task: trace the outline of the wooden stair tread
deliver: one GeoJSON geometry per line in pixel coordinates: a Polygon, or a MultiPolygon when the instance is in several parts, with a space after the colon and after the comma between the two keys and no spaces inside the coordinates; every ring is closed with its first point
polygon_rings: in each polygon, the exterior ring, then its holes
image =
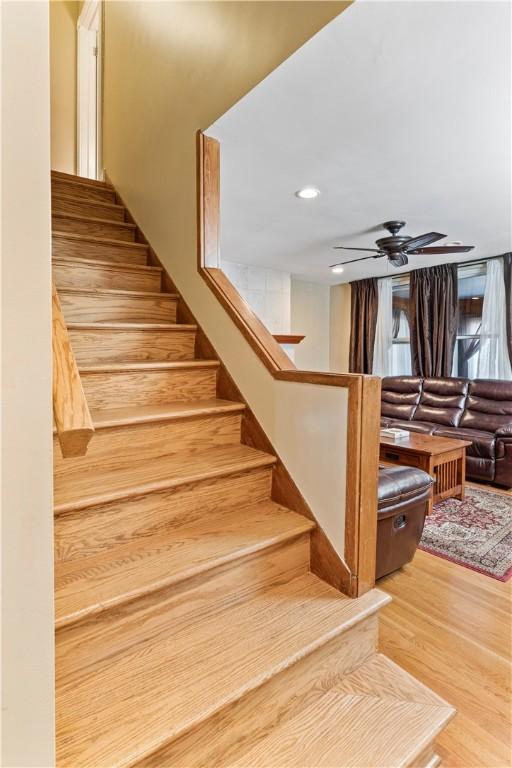
{"type": "Polygon", "coordinates": [[[137,331],[164,331],[177,332],[182,331],[186,332],[197,331],[197,325],[181,323],[160,323],[148,322],[112,321],[76,322],[67,322],[67,330],[111,330],[128,331],[132,330],[137,331]]]}
{"type": "Polygon", "coordinates": [[[95,505],[149,493],[157,490],[175,487],[184,484],[272,465],[277,461],[274,456],[241,444],[211,448],[193,453],[172,454],[131,464],[127,469],[92,473],[77,477],[67,482],[56,476],[54,490],[54,513],[58,514],[95,505]]]}
{"type": "Polygon", "coordinates": [[[88,374],[97,373],[120,372],[141,372],[155,370],[163,371],[168,370],[218,368],[220,364],[218,360],[209,360],[195,359],[191,360],[162,362],[148,362],[110,363],[80,366],[80,372],[88,374]]]}
{"type": "Polygon", "coordinates": [[[119,227],[132,230],[136,230],[136,225],[130,222],[126,222],[113,219],[106,219],[69,213],[53,212],[52,216],[56,218],[62,218],[80,222],[88,222],[96,224],[111,225],[115,225],[119,227]]]}
{"type": "Polygon", "coordinates": [[[163,268],[156,266],[116,262],[97,259],[90,259],[72,256],[56,255],[52,257],[52,263],[65,263],[71,265],[79,265],[83,267],[90,267],[93,269],[102,268],[117,271],[129,271],[149,273],[161,273],[163,268]]]}
{"type": "MultiPolygon", "coordinates": [[[[64,194],[60,192],[52,191],[52,199],[76,203],[77,204],[84,204],[99,205],[103,207],[107,207],[119,211],[124,211],[126,210],[124,206],[116,203],[102,202],[90,200],[86,201],[82,198],[68,194],[64,194]]],[[[110,190],[111,188],[106,188],[110,190]]]]}
{"type": "Polygon", "coordinates": [[[84,241],[106,245],[110,245],[118,247],[122,247],[130,249],[134,249],[148,250],[149,246],[144,243],[140,243],[132,241],[118,240],[114,238],[98,237],[90,235],[78,233],[73,233],[54,229],[52,232],[52,237],[62,239],[70,239],[74,241],[84,241]]]}
{"type": "Polygon", "coordinates": [[[318,768],[360,768],[365,765],[373,768],[410,767],[453,716],[455,710],[384,656],[377,654],[352,673],[331,687],[314,704],[288,720],[284,719],[264,737],[251,747],[241,750],[239,758],[221,763],[217,768],[268,768],[273,765],[282,768],[302,768],[306,765],[318,768]]]}
{"type": "Polygon", "coordinates": [[[107,631],[96,634],[91,626],[82,668],[84,637],[72,637],[58,646],[57,655],[61,675],[57,689],[58,735],[58,760],[64,765],[99,766],[130,766],[263,683],[377,610],[390,599],[376,589],[357,600],[348,599],[310,573],[260,591],[240,604],[217,604],[213,594],[209,611],[196,609],[193,599],[182,606],[180,617],[157,607],[145,613],[143,621],[135,615],[107,631]],[[116,654],[112,646],[113,638],[120,651],[116,654]]]}
{"type": "Polygon", "coordinates": [[[52,169],[51,172],[51,178],[66,181],[73,183],[103,188],[107,189],[115,193],[114,187],[106,181],[89,178],[52,169]]]}
{"type": "Polygon", "coordinates": [[[94,288],[80,288],[63,287],[58,288],[59,294],[69,294],[94,296],[107,298],[110,296],[115,296],[127,298],[141,298],[146,299],[149,297],[157,297],[163,299],[178,299],[178,294],[155,291],[139,291],[120,289],[94,288]]]}
{"type": "Polygon", "coordinates": [[[95,429],[132,424],[190,418],[221,413],[240,412],[245,409],[244,403],[219,399],[201,401],[172,403],[164,405],[154,405],[98,410],[92,410],[91,415],[95,429]]]}
{"type": "MultiPolygon", "coordinates": [[[[56,627],[61,627],[111,607],[186,579],[233,560],[275,545],[310,531],[315,526],[309,520],[271,501],[245,507],[238,507],[206,515],[199,514],[196,518],[173,518],[163,532],[137,540],[123,541],[122,535],[118,544],[99,553],[56,563],[55,585],[56,627]]],[[[119,534],[118,526],[112,535],[119,534]]]]}

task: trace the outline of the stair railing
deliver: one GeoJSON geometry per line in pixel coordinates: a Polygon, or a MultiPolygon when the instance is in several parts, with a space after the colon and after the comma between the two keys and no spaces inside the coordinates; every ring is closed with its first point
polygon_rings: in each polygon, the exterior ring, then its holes
{"type": "Polygon", "coordinates": [[[86,454],[88,445],[94,433],[93,424],[66,326],[55,284],[52,282],[52,341],[53,363],[53,411],[55,424],[63,458],[82,456],[86,454]]]}

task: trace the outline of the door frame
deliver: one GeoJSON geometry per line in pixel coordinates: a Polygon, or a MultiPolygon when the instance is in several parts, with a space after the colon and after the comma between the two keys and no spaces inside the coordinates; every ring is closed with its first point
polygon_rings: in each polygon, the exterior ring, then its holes
{"type": "Polygon", "coordinates": [[[77,113],[77,171],[78,175],[101,180],[103,176],[102,157],[102,94],[103,72],[103,38],[104,10],[102,0],[85,0],[83,7],[77,22],[77,97],[76,101],[77,113]],[[96,25],[96,63],[95,84],[96,88],[95,109],[95,129],[94,133],[95,145],[95,160],[93,169],[89,165],[89,131],[84,124],[84,115],[81,106],[81,96],[85,81],[90,82],[90,73],[86,69],[92,61],[83,57],[84,48],[88,43],[88,35],[96,25]]]}

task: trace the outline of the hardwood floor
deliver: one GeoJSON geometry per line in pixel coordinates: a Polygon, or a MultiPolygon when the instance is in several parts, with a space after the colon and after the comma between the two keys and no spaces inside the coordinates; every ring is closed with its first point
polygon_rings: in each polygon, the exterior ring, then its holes
{"type": "Polygon", "coordinates": [[[511,712],[511,604],[512,582],[502,583],[432,555],[418,551],[412,563],[378,582],[377,586],[394,599],[381,613],[380,632],[380,650],[457,708],[457,714],[437,740],[438,752],[445,768],[508,768],[512,765],[511,712]]]}

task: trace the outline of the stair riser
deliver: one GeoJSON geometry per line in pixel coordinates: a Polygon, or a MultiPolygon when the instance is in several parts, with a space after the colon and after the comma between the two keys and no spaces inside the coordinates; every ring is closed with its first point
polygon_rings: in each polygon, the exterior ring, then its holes
{"type": "Polygon", "coordinates": [[[159,296],[134,296],[90,294],[80,294],[68,292],[64,289],[59,291],[59,296],[65,319],[68,323],[77,322],[100,322],[104,321],[160,323],[161,322],[176,323],[176,316],[177,300],[171,297],[159,296]]]}
{"type": "Polygon", "coordinates": [[[122,269],[123,267],[114,268],[109,266],[95,265],[87,265],[69,262],[53,262],[53,275],[57,288],[114,289],[159,292],[161,283],[161,275],[160,271],[122,269]]]}
{"type": "Polygon", "coordinates": [[[104,261],[110,261],[113,263],[146,265],[147,260],[147,247],[142,248],[138,246],[130,247],[130,245],[122,246],[84,241],[78,241],[71,238],[67,239],[64,237],[54,236],[52,240],[52,250],[53,256],[74,257],[90,259],[96,259],[104,261]]]}
{"type": "Polygon", "coordinates": [[[93,556],[101,553],[115,544],[139,540],[162,533],[166,527],[178,518],[185,518],[191,522],[210,514],[232,508],[234,503],[247,506],[268,500],[271,492],[272,472],[271,468],[259,468],[254,470],[206,480],[122,501],[93,507],[68,514],[58,515],[55,519],[55,558],[59,561],[93,556]]]}
{"type": "Polygon", "coordinates": [[[66,199],[56,196],[52,196],[52,213],[68,213],[83,216],[90,216],[95,218],[99,218],[120,221],[125,221],[125,208],[112,206],[85,200],[66,199]]]}
{"type": "Polygon", "coordinates": [[[54,177],[51,185],[53,193],[75,197],[93,201],[103,201],[109,203],[115,203],[115,192],[111,189],[71,182],[63,179],[59,179],[54,177]]]}
{"type": "Polygon", "coordinates": [[[156,331],[80,330],[70,329],[69,334],[78,364],[91,364],[109,362],[141,362],[190,360],[194,358],[195,338],[195,331],[156,331]]]}
{"type": "Polygon", "coordinates": [[[93,471],[125,469],[152,458],[217,446],[235,445],[240,442],[241,414],[225,415],[175,421],[97,429],[84,457],[62,459],[58,439],[54,436],[54,477],[61,482],[71,482],[79,475],[93,471]]]}
{"type": "Polygon", "coordinates": [[[54,214],[52,217],[52,228],[57,231],[62,232],[67,232],[101,238],[101,237],[130,242],[135,242],[135,232],[134,228],[122,226],[121,224],[96,222],[92,220],[69,219],[65,216],[54,214]]]}
{"type": "Polygon", "coordinates": [[[172,768],[185,765],[189,768],[197,768],[209,765],[224,768],[237,757],[243,746],[238,740],[234,744],[230,733],[244,734],[244,740],[248,743],[269,732],[271,728],[279,722],[282,712],[299,714],[306,705],[310,706],[325,693],[321,685],[315,686],[315,681],[324,679],[341,680],[366,660],[375,652],[378,638],[378,624],[376,616],[370,616],[271,679],[261,687],[249,693],[233,704],[226,707],[202,724],[149,757],[137,763],[137,768],[172,768]]]}
{"type": "Polygon", "coordinates": [[[146,405],[164,405],[171,402],[189,402],[201,399],[213,399],[216,395],[216,368],[192,369],[173,371],[118,372],[106,373],[80,373],[89,407],[100,409],[146,405]]]}
{"type": "Polygon", "coordinates": [[[257,592],[281,581],[286,581],[307,573],[309,566],[309,534],[304,534],[290,541],[226,563],[214,569],[200,573],[192,578],[176,583],[118,606],[112,606],[95,614],[59,628],[56,651],[58,667],[58,684],[70,683],[75,675],[80,676],[81,661],[86,660],[87,665],[96,663],[101,657],[95,657],[95,646],[88,644],[88,636],[97,636],[99,631],[113,634],[109,641],[109,650],[112,655],[125,649],[131,642],[121,628],[122,624],[143,621],[147,632],[150,619],[144,616],[145,612],[174,612],[176,629],[190,618],[190,606],[197,607],[198,601],[204,601],[204,614],[247,600],[257,592]],[[75,656],[75,665],[66,658],[66,644],[79,642],[85,650],[82,660],[75,656]]]}

